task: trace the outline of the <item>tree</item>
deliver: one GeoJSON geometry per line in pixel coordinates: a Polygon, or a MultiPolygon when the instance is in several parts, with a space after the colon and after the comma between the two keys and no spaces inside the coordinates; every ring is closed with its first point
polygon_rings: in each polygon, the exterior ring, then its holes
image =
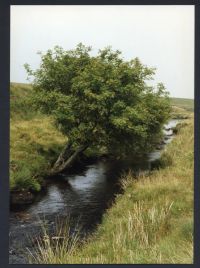
{"type": "Polygon", "coordinates": [[[152,79],[155,69],[146,67],[140,62],[138,58],[128,61],[123,60],[120,51],[112,51],[110,47],[104,49],[99,51],[97,56],[90,56],[91,47],[87,47],[79,43],[75,50],[65,51],[58,46],[44,54],[40,53],[41,57],[41,65],[36,71],[32,71],[27,63],[25,66],[29,76],[34,76],[33,85],[35,92],[33,100],[35,107],[40,109],[45,113],[53,116],[56,125],[67,137],[67,143],[53,167],[52,172],[55,173],[60,172],[70,166],[79,154],[91,146],[105,146],[110,153],[122,156],[143,151],[147,152],[152,148],[161,136],[161,130],[164,124],[169,117],[170,108],[168,94],[162,84],[159,84],[157,90],[145,84],[147,80],[152,79]]]}

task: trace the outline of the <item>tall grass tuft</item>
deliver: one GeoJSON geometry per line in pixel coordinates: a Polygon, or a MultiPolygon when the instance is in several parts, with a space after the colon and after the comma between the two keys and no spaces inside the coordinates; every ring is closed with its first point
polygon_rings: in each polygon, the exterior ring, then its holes
{"type": "Polygon", "coordinates": [[[58,264],[62,262],[60,262],[65,256],[66,262],[70,255],[71,257],[80,245],[80,229],[75,228],[75,230],[70,227],[71,226],[70,217],[62,219],[58,217],[55,222],[54,231],[50,230],[48,226],[46,225],[44,220],[41,224],[42,231],[42,235],[36,239],[36,244],[33,250],[27,249],[29,253],[29,263],[40,263],[49,264],[47,263],[58,264]]]}

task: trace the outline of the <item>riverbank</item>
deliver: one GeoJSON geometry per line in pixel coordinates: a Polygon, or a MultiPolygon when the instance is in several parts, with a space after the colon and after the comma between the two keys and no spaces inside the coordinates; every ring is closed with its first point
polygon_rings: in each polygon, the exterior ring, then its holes
{"type": "Polygon", "coordinates": [[[72,264],[79,263],[83,264],[98,263],[104,264],[135,263],[145,264],[155,263],[193,263],[193,161],[194,163],[193,154],[193,118],[185,121],[186,123],[183,128],[179,128],[177,135],[172,142],[167,147],[161,158],[162,168],[153,171],[148,175],[141,175],[136,181],[130,173],[123,180],[124,194],[117,196],[115,204],[110,208],[104,216],[102,223],[95,234],[80,248],[76,247],[69,253],[64,252],[62,245],[52,248],[51,243],[47,243],[46,250],[42,247],[38,248],[38,253],[35,257],[34,262],[39,263],[60,263],[64,264],[70,263],[72,264]]]}

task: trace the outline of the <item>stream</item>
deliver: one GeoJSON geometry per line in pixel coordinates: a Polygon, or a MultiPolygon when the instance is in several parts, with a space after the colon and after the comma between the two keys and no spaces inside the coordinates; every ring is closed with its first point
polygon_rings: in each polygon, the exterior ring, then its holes
{"type": "Polygon", "coordinates": [[[164,136],[164,142],[155,151],[148,154],[145,158],[139,159],[113,160],[103,159],[96,161],[91,161],[86,164],[80,165],[66,174],[61,174],[62,180],[59,178],[50,180],[45,191],[39,194],[35,202],[27,207],[21,208],[10,212],[9,251],[9,264],[23,264],[28,263],[27,256],[29,248],[30,252],[34,247],[34,239],[41,234],[41,221],[45,221],[50,231],[55,225],[56,218],[68,219],[70,216],[72,229],[81,228],[82,237],[86,237],[94,231],[101,222],[103,214],[114,202],[116,195],[122,194],[122,190],[120,186],[120,179],[122,174],[130,169],[136,174],[142,171],[147,171],[152,169],[152,163],[159,158],[166,144],[170,142],[173,138],[171,127],[175,127],[179,120],[172,119],[165,125],[164,136]]]}

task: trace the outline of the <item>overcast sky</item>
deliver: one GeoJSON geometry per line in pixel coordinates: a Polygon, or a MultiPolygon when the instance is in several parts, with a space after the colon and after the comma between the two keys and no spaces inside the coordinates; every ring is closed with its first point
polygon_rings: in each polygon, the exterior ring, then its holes
{"type": "Polygon", "coordinates": [[[92,46],[95,53],[106,46],[110,45],[115,49],[121,50],[124,58],[128,60],[139,56],[142,63],[150,67],[156,67],[155,83],[163,82],[172,97],[194,98],[194,6],[84,6],[19,6],[11,6],[11,82],[27,82],[27,76],[23,66],[27,62],[33,69],[38,68],[41,58],[37,55],[37,51],[45,51],[57,45],[61,46],[66,50],[75,48],[76,45],[81,42],[86,45],[92,46]]]}

